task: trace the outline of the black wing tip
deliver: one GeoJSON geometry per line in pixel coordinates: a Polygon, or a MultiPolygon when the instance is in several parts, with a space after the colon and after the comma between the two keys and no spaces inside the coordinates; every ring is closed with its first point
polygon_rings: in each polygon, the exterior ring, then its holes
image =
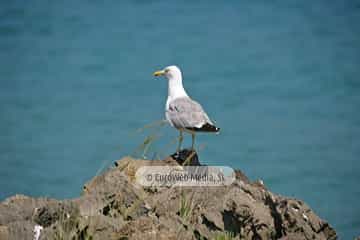
{"type": "Polygon", "coordinates": [[[202,132],[219,132],[220,130],[221,129],[217,127],[208,123],[205,124],[199,128],[194,127],[190,128],[187,128],[188,130],[202,132]]]}

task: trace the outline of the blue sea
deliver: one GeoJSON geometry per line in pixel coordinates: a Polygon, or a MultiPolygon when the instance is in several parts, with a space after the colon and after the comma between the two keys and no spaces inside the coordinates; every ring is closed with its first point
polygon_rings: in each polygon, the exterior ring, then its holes
{"type": "MultiPolygon", "coordinates": [[[[90,1],[2,0],[0,4],[0,201],[18,192],[32,196],[46,196],[63,199],[78,196],[84,183],[125,155],[145,156],[150,159],[163,157],[175,151],[177,131],[168,126],[158,126],[163,118],[167,91],[167,80],[154,78],[151,73],[169,65],[177,65],[182,69],[186,91],[201,104],[222,131],[219,135],[202,134],[197,137],[197,146],[201,163],[241,168],[252,180],[261,179],[270,190],[279,194],[304,200],[319,215],[336,229],[341,239],[351,239],[360,234],[360,6],[360,1],[291,0],[189,1],[90,1]]],[[[191,145],[191,137],[187,135],[185,145],[191,145]]]]}

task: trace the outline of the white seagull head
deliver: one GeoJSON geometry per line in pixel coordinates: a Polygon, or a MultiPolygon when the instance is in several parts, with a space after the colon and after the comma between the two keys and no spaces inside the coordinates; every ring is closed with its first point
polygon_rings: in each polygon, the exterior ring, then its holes
{"type": "Polygon", "coordinates": [[[154,72],[154,76],[158,77],[159,76],[163,76],[167,78],[169,80],[181,81],[182,79],[182,74],[180,70],[177,66],[173,65],[174,66],[169,66],[165,68],[162,70],[154,72]]]}
{"type": "Polygon", "coordinates": [[[180,70],[177,66],[173,65],[167,67],[162,70],[154,72],[153,75],[157,77],[162,76],[163,76],[168,79],[168,97],[171,99],[188,96],[183,87],[182,80],[182,74],[180,70]]]}

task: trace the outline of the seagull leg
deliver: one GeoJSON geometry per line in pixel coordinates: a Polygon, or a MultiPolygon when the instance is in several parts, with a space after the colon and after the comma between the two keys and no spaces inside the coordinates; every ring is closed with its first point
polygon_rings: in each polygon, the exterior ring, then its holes
{"type": "Polygon", "coordinates": [[[178,154],[180,152],[183,139],[183,133],[180,129],[179,132],[179,141],[177,149],[178,154]]]}
{"type": "Polygon", "coordinates": [[[194,151],[195,138],[195,134],[193,132],[192,135],[192,145],[191,150],[194,151]]]}

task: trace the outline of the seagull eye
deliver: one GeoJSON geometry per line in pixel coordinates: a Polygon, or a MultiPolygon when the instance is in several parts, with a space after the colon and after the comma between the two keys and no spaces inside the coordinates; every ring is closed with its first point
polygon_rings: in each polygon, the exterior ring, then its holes
{"type": "Polygon", "coordinates": [[[169,69],[165,69],[165,73],[168,73],[169,71],[169,69]]]}

